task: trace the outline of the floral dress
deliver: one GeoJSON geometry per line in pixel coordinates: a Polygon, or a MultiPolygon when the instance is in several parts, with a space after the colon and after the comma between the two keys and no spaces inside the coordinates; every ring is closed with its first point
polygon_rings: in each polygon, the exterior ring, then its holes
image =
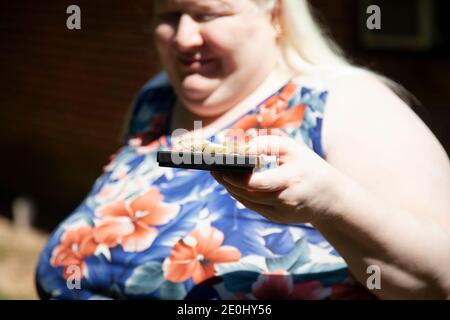
{"type": "MultiPolygon", "coordinates": [[[[135,101],[125,144],[112,158],[84,201],[52,234],[40,257],[36,272],[36,283],[40,297],[44,299],[233,299],[324,299],[365,298],[371,296],[352,277],[345,262],[321,234],[309,224],[279,225],[248,209],[232,198],[221,185],[217,183],[207,171],[201,171],[159,167],[156,161],[156,151],[171,149],[172,145],[169,131],[171,110],[176,98],[165,74],[160,74],[145,86],[135,101]]],[[[328,92],[303,86],[294,78],[272,95],[239,119],[209,138],[214,141],[224,140],[229,128],[243,129],[250,135],[255,128],[277,129],[283,133],[306,144],[322,157],[321,136],[322,119],[328,92]]]]}

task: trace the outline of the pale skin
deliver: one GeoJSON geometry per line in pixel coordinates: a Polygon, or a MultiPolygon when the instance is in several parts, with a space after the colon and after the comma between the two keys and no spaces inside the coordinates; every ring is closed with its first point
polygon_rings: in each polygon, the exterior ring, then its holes
{"type": "MultiPolygon", "coordinates": [[[[381,270],[381,289],[372,291],[378,298],[450,298],[450,168],[448,156],[430,131],[405,103],[375,77],[363,73],[341,78],[333,82],[328,89],[330,93],[325,113],[322,141],[326,156],[326,161],[301,143],[285,137],[259,137],[251,141],[250,153],[265,154],[278,150],[281,165],[275,169],[247,176],[213,173],[214,177],[241,203],[277,223],[312,223],[338,251],[346,261],[355,277],[365,286],[368,266],[377,265],[381,270]]],[[[191,33],[184,33],[187,39],[203,39],[188,48],[192,52],[208,52],[208,41],[216,41],[220,59],[237,61],[236,68],[224,69],[222,74],[211,77],[200,69],[192,69],[193,77],[173,73],[171,80],[181,97],[189,97],[182,91],[204,88],[200,100],[180,99],[185,108],[179,108],[179,119],[190,119],[175,124],[188,128],[191,119],[206,119],[212,125],[227,121],[245,112],[247,103],[265,97],[289,75],[280,63],[277,49],[276,34],[273,30],[274,16],[261,14],[260,19],[254,19],[255,29],[246,27],[240,32],[249,36],[255,31],[253,47],[258,47],[258,40],[264,40],[267,66],[258,77],[249,78],[248,74],[256,74],[256,67],[245,59],[236,59],[237,50],[220,51],[220,44],[233,45],[227,39],[209,38],[204,22],[185,19],[173,33],[181,37],[186,27],[191,33]],[[240,98],[234,102],[231,96],[240,98]],[[240,88],[232,95],[234,88],[240,88]]],[[[214,18],[215,27],[238,28],[239,18],[245,18],[254,4],[251,0],[226,0],[213,3],[225,3],[231,6],[230,19],[214,18]]],[[[169,46],[169,40],[156,33],[160,53],[179,52],[180,48],[169,46]]],[[[180,6],[177,10],[187,15],[182,4],[190,3],[190,9],[202,0],[181,0],[173,2],[180,6]]],[[[167,65],[174,60],[166,59],[167,65]]],[[[240,50],[253,50],[249,47],[240,50]]]]}

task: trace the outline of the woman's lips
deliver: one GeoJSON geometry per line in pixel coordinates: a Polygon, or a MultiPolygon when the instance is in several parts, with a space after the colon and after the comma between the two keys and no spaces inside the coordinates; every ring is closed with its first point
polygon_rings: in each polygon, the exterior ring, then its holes
{"type": "Polygon", "coordinates": [[[203,58],[199,59],[195,58],[190,58],[183,57],[179,58],[179,63],[181,67],[182,70],[189,73],[202,71],[204,68],[208,66],[215,61],[215,59],[209,58],[203,58]]]}

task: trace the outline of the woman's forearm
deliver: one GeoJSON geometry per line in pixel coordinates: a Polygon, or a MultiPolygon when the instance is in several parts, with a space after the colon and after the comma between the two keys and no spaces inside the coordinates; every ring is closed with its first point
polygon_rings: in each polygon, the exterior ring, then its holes
{"type": "Polygon", "coordinates": [[[419,214],[408,212],[390,205],[370,193],[351,179],[336,172],[336,178],[329,191],[329,201],[331,205],[321,219],[312,223],[316,227],[344,258],[353,274],[364,286],[370,274],[366,273],[368,266],[375,265],[379,267],[381,272],[381,289],[372,292],[380,298],[450,298],[450,236],[448,232],[431,219],[426,216],[426,212],[419,214]]]}

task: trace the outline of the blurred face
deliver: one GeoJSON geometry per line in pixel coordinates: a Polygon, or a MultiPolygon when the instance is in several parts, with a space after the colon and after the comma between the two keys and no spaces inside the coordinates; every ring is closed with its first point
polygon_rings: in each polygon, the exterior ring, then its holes
{"type": "Polygon", "coordinates": [[[262,83],[278,62],[279,50],[276,41],[276,34],[271,21],[271,15],[263,10],[252,0],[155,0],[154,33],[160,59],[180,100],[187,109],[200,116],[211,117],[222,114],[246,97],[262,83]]]}

